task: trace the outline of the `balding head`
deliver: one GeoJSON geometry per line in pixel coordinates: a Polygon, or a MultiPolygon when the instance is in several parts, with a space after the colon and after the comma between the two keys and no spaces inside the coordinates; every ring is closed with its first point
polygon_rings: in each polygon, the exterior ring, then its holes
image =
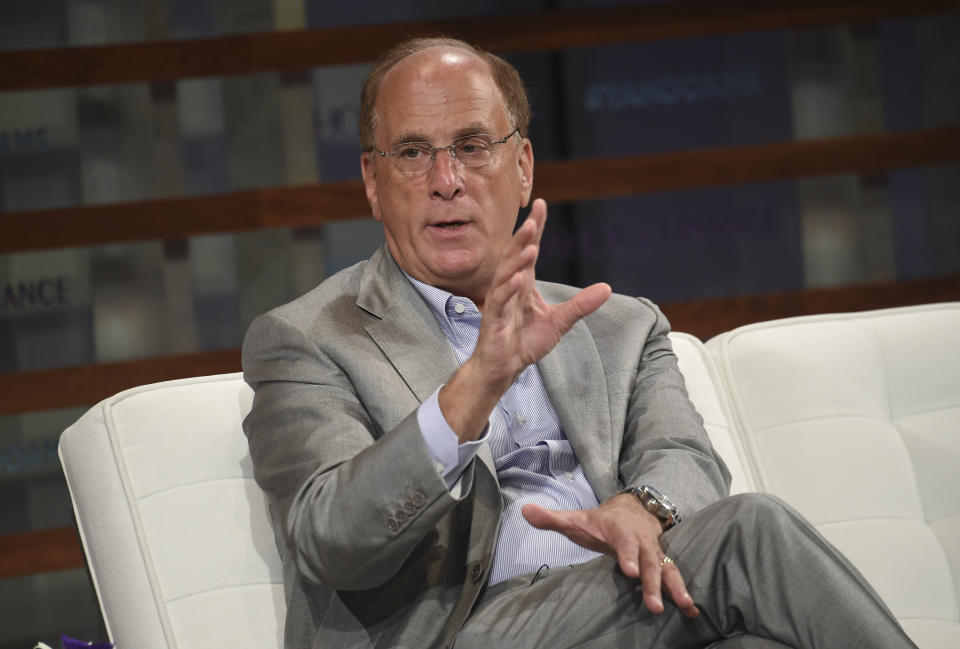
{"type": "Polygon", "coordinates": [[[401,61],[430,49],[438,48],[464,51],[482,60],[487,65],[488,70],[502,97],[504,109],[513,126],[519,130],[521,137],[526,137],[530,120],[530,108],[525,88],[517,70],[504,59],[459,40],[447,38],[419,38],[402,42],[384,53],[366,79],[362,90],[359,123],[359,136],[361,147],[365,152],[375,149],[375,131],[378,121],[377,100],[384,78],[401,61]]]}

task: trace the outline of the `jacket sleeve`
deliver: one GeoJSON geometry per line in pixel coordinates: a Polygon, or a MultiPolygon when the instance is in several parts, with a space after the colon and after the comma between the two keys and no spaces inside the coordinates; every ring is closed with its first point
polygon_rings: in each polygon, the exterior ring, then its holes
{"type": "Polygon", "coordinates": [[[677,505],[681,515],[691,513],[729,494],[730,474],[719,454],[714,450],[703,425],[703,420],[690,401],[668,336],[669,324],[662,312],[651,302],[641,298],[641,302],[653,311],[655,317],[643,347],[629,401],[619,465],[620,480],[626,486],[650,485],[664,493],[677,505]]]}
{"type": "MultiPolygon", "coordinates": [[[[302,578],[344,591],[374,588],[389,580],[458,501],[448,491],[419,429],[415,407],[391,430],[379,430],[347,374],[321,347],[294,324],[271,312],[256,319],[248,330],[243,349],[244,377],[255,393],[252,409],[244,422],[257,482],[269,497],[275,526],[282,527],[282,538],[302,578]]],[[[472,467],[462,477],[463,485],[471,485],[472,467]]]]}

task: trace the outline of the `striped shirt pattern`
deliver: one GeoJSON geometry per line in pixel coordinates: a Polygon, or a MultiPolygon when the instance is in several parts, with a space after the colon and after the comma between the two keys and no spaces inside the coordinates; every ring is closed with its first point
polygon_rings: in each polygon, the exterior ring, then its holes
{"type": "MultiPolygon", "coordinates": [[[[550,567],[579,564],[601,555],[576,544],[560,533],[533,528],[521,514],[521,507],[529,502],[554,510],[584,509],[598,506],[598,501],[568,440],[548,396],[537,366],[529,365],[501,399],[490,416],[485,438],[492,452],[505,505],[489,580],[491,585],[518,575],[535,572],[543,565],[550,567]]],[[[472,301],[408,277],[429,305],[461,365],[473,354],[479,334],[481,314],[472,301]]],[[[454,435],[445,422],[440,422],[450,435],[454,435]]],[[[424,435],[430,447],[430,434],[424,430],[424,435]]],[[[466,467],[461,454],[460,470],[466,467]]],[[[475,444],[470,457],[477,451],[475,444]]]]}

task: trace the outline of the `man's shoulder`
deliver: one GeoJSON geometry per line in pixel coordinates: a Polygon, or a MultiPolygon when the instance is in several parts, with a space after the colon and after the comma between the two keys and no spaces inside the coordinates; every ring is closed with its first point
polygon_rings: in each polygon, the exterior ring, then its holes
{"type": "Polygon", "coordinates": [[[314,322],[322,318],[338,318],[344,311],[351,312],[356,310],[356,303],[360,287],[363,269],[369,260],[364,260],[344,269],[325,279],[313,289],[289,302],[271,309],[268,314],[298,325],[314,322]]]}

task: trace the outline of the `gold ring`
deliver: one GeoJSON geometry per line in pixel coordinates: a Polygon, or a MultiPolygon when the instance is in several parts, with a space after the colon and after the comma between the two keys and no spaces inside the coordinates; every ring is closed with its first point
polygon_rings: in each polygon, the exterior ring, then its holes
{"type": "Polygon", "coordinates": [[[670,563],[674,563],[674,560],[668,556],[664,556],[660,561],[660,566],[662,567],[667,564],[670,563]]]}

